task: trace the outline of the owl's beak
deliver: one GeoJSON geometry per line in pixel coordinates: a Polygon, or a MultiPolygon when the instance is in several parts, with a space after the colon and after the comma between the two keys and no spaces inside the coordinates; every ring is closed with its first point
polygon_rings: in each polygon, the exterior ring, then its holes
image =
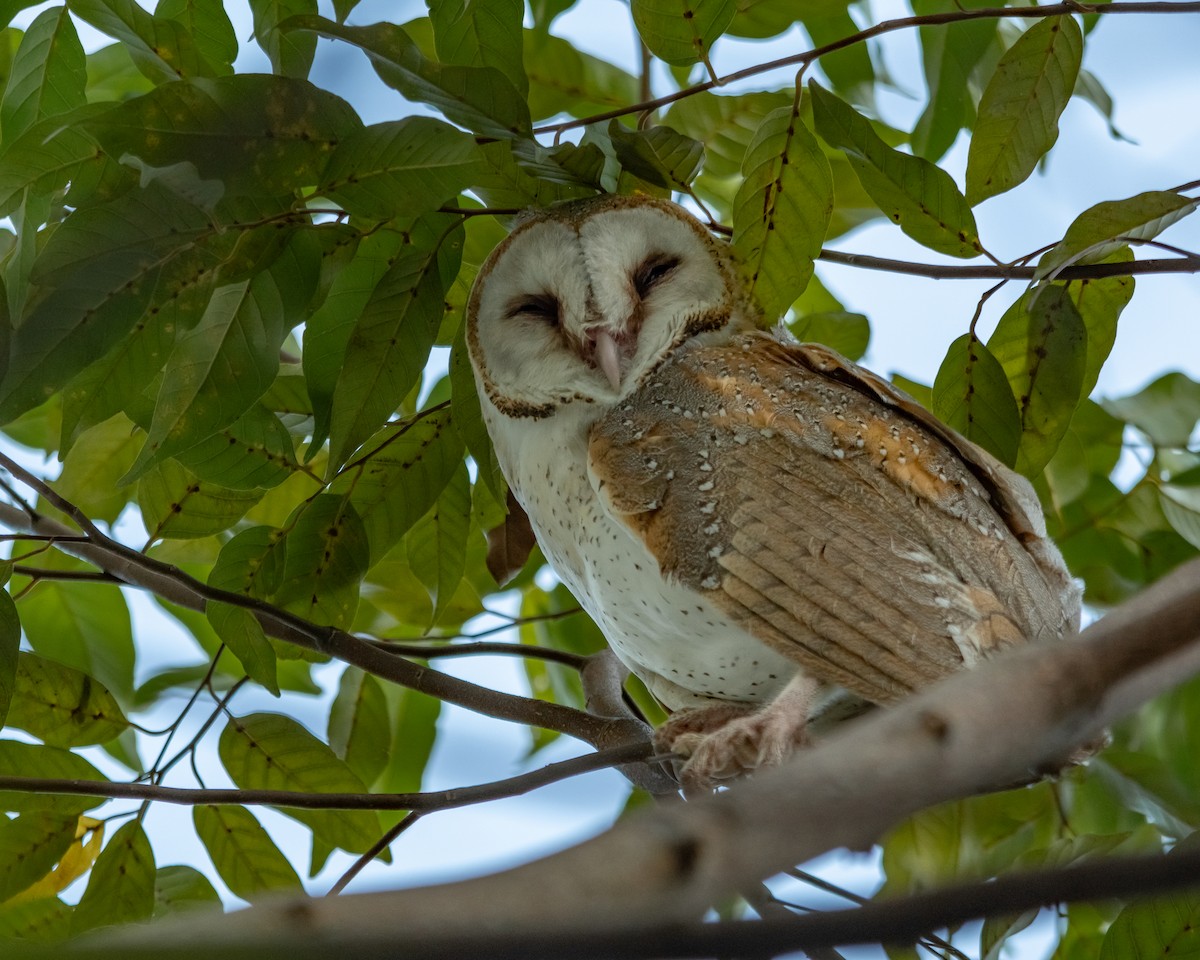
{"type": "Polygon", "coordinates": [[[610,333],[602,328],[595,332],[595,361],[607,378],[615,391],[619,392],[621,388],[620,351],[616,342],[610,333]]]}

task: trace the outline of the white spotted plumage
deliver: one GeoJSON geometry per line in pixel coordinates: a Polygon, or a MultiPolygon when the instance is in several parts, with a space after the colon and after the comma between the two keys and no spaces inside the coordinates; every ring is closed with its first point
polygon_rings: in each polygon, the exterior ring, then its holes
{"type": "Polygon", "coordinates": [[[689,755],[692,782],[705,783],[781,760],[803,736],[806,720],[830,698],[848,691],[869,702],[888,703],[1004,645],[1065,635],[1077,628],[1078,594],[1045,530],[1030,486],[884,382],[826,349],[760,331],[725,245],[675,204],[643,198],[604,197],[537,212],[518,225],[482,267],[468,306],[467,340],[486,419],[502,469],[551,564],[605,633],[616,653],[675,715],[662,733],[664,745],[689,755]]]}

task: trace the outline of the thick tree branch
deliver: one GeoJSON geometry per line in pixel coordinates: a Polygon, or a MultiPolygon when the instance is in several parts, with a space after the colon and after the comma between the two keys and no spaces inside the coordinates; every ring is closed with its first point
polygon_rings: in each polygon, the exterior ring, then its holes
{"type": "Polygon", "coordinates": [[[392,957],[472,956],[502,935],[520,939],[523,957],[532,938],[568,936],[574,945],[624,932],[627,944],[674,932],[730,893],[835,847],[864,848],[901,819],[922,808],[1025,779],[1040,770],[1056,769],[1071,751],[1141,703],[1200,670],[1200,561],[1195,559],[1067,642],[1023,648],[961,673],[895,707],[854,722],[786,765],[699,801],[645,810],[591,841],[529,865],[461,883],[341,898],[338,902],[265,904],[214,923],[182,920],[169,926],[114,934],[110,943],[126,957],[165,956],[164,945],[183,942],[221,953],[251,943],[257,946],[343,945],[352,933],[363,950],[386,947],[392,957]],[[464,944],[463,903],[469,903],[474,953],[451,952],[464,944]],[[397,942],[393,917],[405,916],[404,941],[397,942]]]}

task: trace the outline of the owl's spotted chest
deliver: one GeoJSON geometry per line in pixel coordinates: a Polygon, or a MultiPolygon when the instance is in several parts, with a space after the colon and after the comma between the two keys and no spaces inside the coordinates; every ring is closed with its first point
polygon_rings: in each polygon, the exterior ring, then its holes
{"type": "Polygon", "coordinates": [[[694,589],[663,575],[658,557],[609,515],[586,470],[586,433],[565,440],[557,429],[542,430],[521,459],[523,464],[510,474],[514,489],[531,519],[538,541],[557,573],[600,627],[620,659],[644,680],[656,697],[673,709],[702,704],[710,700],[757,703],[771,700],[797,671],[797,664],[747,634],[694,589]]]}

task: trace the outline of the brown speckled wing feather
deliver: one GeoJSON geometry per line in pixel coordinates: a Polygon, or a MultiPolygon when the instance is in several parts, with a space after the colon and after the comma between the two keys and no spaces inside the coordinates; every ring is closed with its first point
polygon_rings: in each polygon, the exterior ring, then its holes
{"type": "Polygon", "coordinates": [[[822,347],[786,344],[757,333],[728,346],[690,349],[676,356],[622,406],[596,424],[590,438],[590,473],[609,510],[643,540],[666,574],[698,590],[746,631],[795,660],[811,674],[876,702],[888,703],[999,647],[1072,631],[1078,614],[1074,591],[1052,545],[1043,540],[1028,484],[939,423],[902,393],[822,347]]]}

